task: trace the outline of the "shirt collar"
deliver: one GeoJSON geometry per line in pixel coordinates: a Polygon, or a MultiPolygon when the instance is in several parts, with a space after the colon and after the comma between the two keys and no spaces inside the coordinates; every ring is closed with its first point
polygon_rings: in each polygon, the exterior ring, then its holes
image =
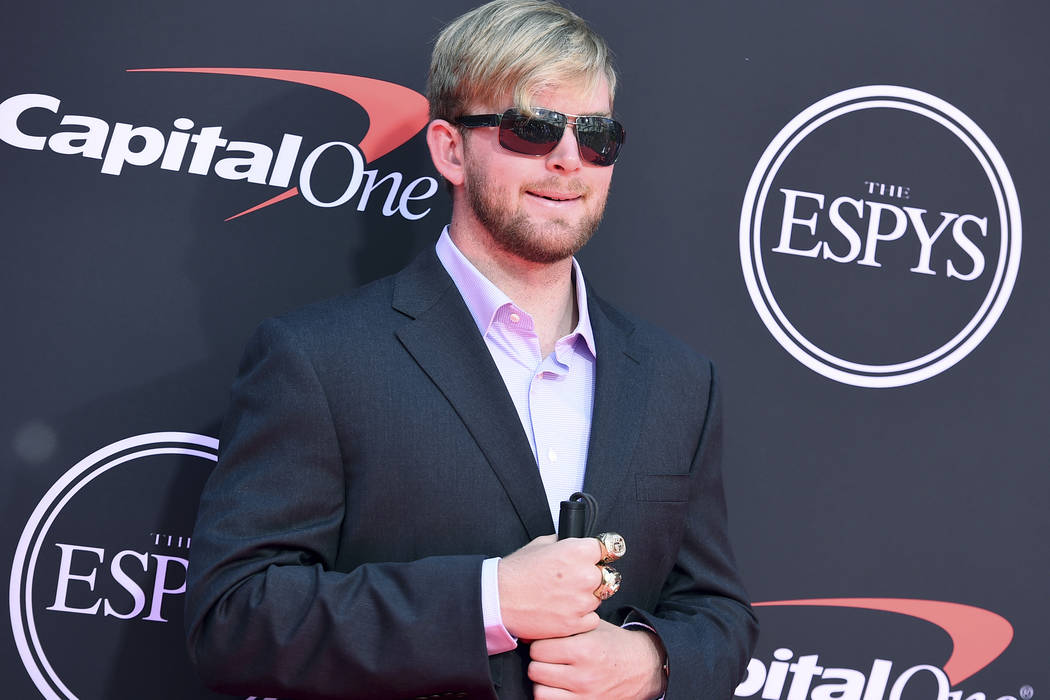
{"type": "MultiPolygon", "coordinates": [[[[436,253],[441,263],[452,279],[464,300],[482,335],[486,334],[498,310],[506,304],[514,305],[511,299],[476,268],[463,254],[453,242],[446,226],[436,244],[436,253]]],[[[578,317],[577,325],[569,335],[577,334],[583,338],[592,356],[596,357],[596,347],[589,315],[586,291],[582,270],[574,257],[572,261],[578,317]]]]}

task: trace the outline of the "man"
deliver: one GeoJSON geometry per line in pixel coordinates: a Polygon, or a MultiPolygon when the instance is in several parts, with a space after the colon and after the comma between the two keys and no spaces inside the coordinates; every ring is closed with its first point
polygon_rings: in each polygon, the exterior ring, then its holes
{"type": "Polygon", "coordinates": [[[570,11],[540,0],[496,0],[453,21],[436,42],[428,89],[432,120],[426,132],[432,159],[453,194],[452,220],[435,248],[394,277],[261,325],[248,347],[223,433],[220,462],[206,487],[194,539],[186,608],[190,651],[204,678],[223,692],[303,698],[469,697],[488,698],[729,698],[744,672],[757,630],[729,549],[719,463],[720,416],[711,365],[675,340],[616,311],[589,292],[573,256],[599,225],[623,131],[611,117],[616,78],[605,43],[570,11]],[[559,502],[583,488],[600,503],[599,530],[614,530],[626,537],[622,587],[609,601],[597,539],[553,537],[559,502]]]}

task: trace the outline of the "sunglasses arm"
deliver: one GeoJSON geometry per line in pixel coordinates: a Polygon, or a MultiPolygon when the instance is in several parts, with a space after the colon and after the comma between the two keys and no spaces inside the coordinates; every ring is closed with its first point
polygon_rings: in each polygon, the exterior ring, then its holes
{"type": "Polygon", "coordinates": [[[495,127],[499,126],[503,115],[497,114],[489,114],[487,115],[474,115],[462,116],[455,120],[454,123],[467,128],[484,127],[495,127]]]}

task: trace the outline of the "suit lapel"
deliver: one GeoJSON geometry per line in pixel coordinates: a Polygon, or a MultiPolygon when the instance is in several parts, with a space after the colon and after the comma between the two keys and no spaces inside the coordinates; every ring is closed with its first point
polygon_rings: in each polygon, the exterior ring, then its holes
{"type": "Polygon", "coordinates": [[[597,348],[595,390],[584,490],[596,498],[599,505],[599,526],[615,527],[615,523],[603,523],[602,513],[614,506],[631,472],[630,465],[632,454],[640,432],[647,395],[647,351],[632,340],[633,326],[624,318],[607,314],[602,303],[589,294],[588,305],[597,348]]]}
{"type": "Polygon", "coordinates": [[[428,251],[396,277],[393,301],[394,308],[412,319],[396,332],[400,342],[448,400],[478,444],[504,488],[530,539],[554,531],[543,487],[531,448],[503,380],[465,303],[433,251],[428,251]]]}

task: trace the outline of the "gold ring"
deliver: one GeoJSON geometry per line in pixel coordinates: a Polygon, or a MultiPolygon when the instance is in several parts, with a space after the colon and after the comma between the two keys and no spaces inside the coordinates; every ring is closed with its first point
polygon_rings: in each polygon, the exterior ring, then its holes
{"type": "Polygon", "coordinates": [[[622,577],[620,573],[610,566],[602,565],[598,567],[602,573],[602,583],[595,589],[594,594],[598,599],[603,601],[608,599],[618,591],[621,585],[622,577]]]}
{"type": "Polygon", "coordinates": [[[613,532],[605,532],[597,535],[596,538],[601,546],[601,558],[598,563],[603,564],[611,563],[623,557],[626,553],[626,546],[625,539],[620,534],[613,532]]]}

